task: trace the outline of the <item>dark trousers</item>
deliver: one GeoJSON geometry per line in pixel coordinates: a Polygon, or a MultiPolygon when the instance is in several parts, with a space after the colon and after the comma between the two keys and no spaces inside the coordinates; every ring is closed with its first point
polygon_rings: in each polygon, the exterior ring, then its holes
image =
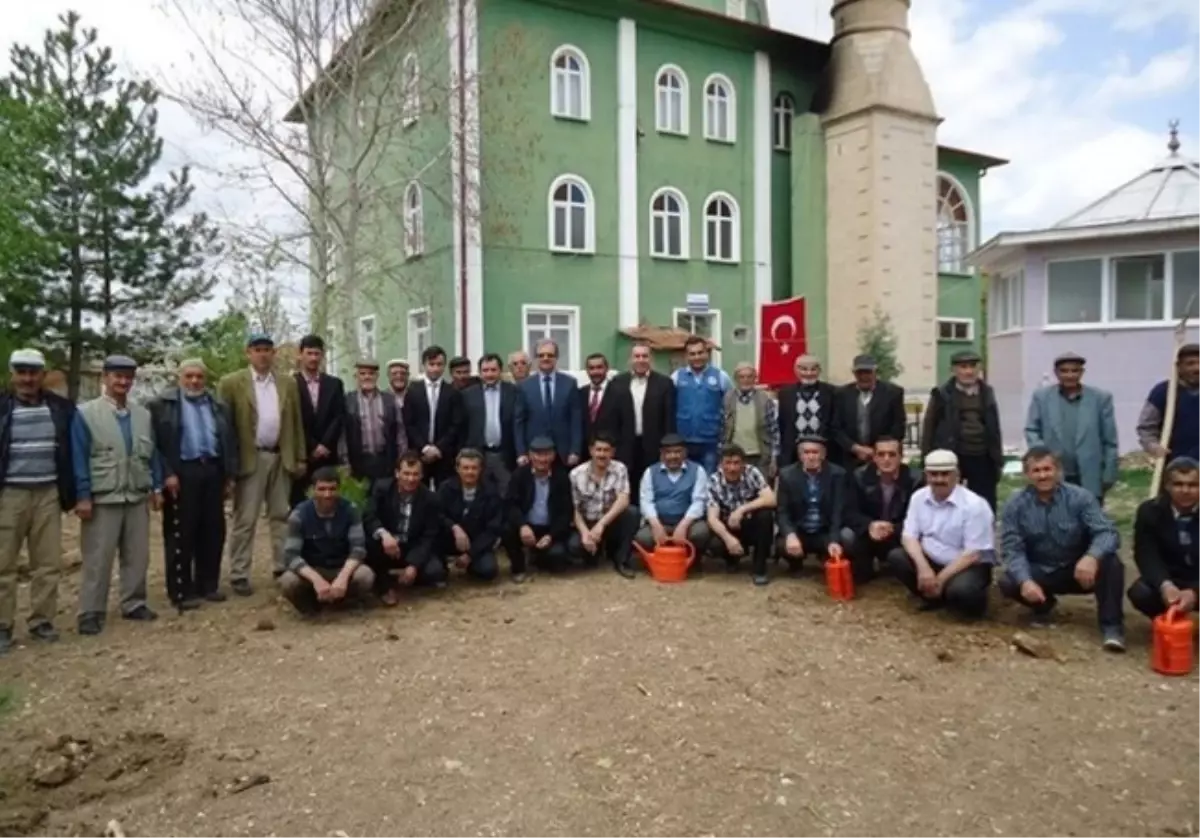
{"type": "Polygon", "coordinates": [[[644,452],[642,437],[635,437],[632,456],[628,462],[624,462],[628,471],[631,493],[631,503],[636,504],[639,497],[640,483],[642,476],[653,460],[647,457],[644,452]]]}
{"type": "Polygon", "coordinates": [[[1090,591],[1082,588],[1074,577],[1076,561],[1058,568],[1045,568],[1034,565],[1030,567],[1032,579],[1041,587],[1046,596],[1045,603],[1034,605],[1023,600],[1020,594],[1020,585],[1010,574],[1005,573],[998,583],[1002,594],[1042,613],[1050,612],[1056,602],[1056,595],[1070,595],[1094,593],[1097,602],[1098,620],[1101,627],[1123,626],[1124,567],[1118,556],[1114,555],[1099,557],[1094,590],[1090,591]]]}
{"type": "MultiPolygon", "coordinates": [[[[540,569],[552,572],[560,572],[566,569],[569,560],[567,541],[552,541],[546,549],[542,550],[532,547],[526,548],[521,541],[519,528],[510,528],[502,537],[502,543],[510,561],[511,571],[514,575],[526,573],[528,560],[532,559],[534,565],[540,569]]],[[[540,540],[544,536],[550,534],[549,527],[530,525],[536,539],[540,540]]]]}
{"type": "MultiPolygon", "coordinates": [[[[771,542],[774,529],[774,520],[772,512],[764,509],[755,511],[744,516],[739,529],[730,529],[730,534],[734,536],[741,545],[744,553],[752,556],[752,572],[756,575],[767,575],[767,559],[771,551],[771,542]]],[[[732,570],[740,565],[740,557],[730,555],[725,542],[714,534],[709,542],[713,554],[724,559],[732,570]]],[[[721,522],[729,529],[728,519],[723,517],[721,522]]]]}
{"type": "MultiPolygon", "coordinates": [[[[1167,608],[1160,591],[1156,590],[1146,583],[1143,579],[1138,578],[1129,589],[1127,593],[1130,601],[1139,612],[1152,619],[1166,612],[1167,608]]],[[[1188,581],[1172,580],[1176,587],[1181,590],[1190,589],[1194,592],[1197,591],[1197,580],[1188,581]]]]}
{"type": "Polygon", "coordinates": [[[312,483],[312,477],[317,470],[326,467],[338,465],[337,455],[320,460],[309,460],[306,464],[306,472],[301,476],[293,479],[290,495],[290,506],[294,508],[306,499],[312,483]]]}
{"type": "Polygon", "coordinates": [[[810,534],[797,531],[797,536],[801,542],[803,553],[800,557],[791,557],[786,554],[786,538],[780,534],[776,541],[776,552],[777,556],[784,559],[792,570],[798,570],[805,559],[814,559],[822,564],[828,557],[828,547],[835,540],[832,533],[816,533],[810,534]]]}
{"type": "MultiPolygon", "coordinates": [[[[490,545],[480,549],[468,551],[468,564],[466,571],[472,577],[481,581],[492,581],[497,577],[499,570],[498,560],[495,553],[494,546],[490,545]]],[[[443,535],[440,549],[443,555],[456,557],[462,555],[455,547],[452,533],[448,530],[443,535]]],[[[468,538],[474,543],[475,534],[467,531],[468,538]]]]}
{"type": "Polygon", "coordinates": [[[688,459],[701,465],[707,475],[712,475],[716,470],[718,463],[718,452],[720,445],[719,441],[700,443],[687,443],[687,455],[688,459]]]}
{"type": "MultiPolygon", "coordinates": [[[[943,605],[963,617],[976,618],[984,616],[987,610],[989,590],[992,578],[992,566],[981,562],[968,567],[954,576],[944,585],[940,598],[930,598],[923,595],[918,588],[916,567],[905,551],[895,550],[888,554],[887,561],[893,573],[912,593],[931,605],[943,605]]],[[[934,573],[938,572],[938,566],[931,562],[934,573]]]]}
{"type": "MultiPolygon", "coordinates": [[[[588,566],[595,566],[602,555],[606,556],[615,566],[631,566],[631,547],[640,522],[640,515],[633,507],[629,507],[606,527],[596,554],[589,554],[583,547],[582,538],[577,530],[572,533],[568,541],[568,552],[571,557],[581,561],[588,566]]],[[[595,521],[585,522],[590,527],[595,525],[595,521]]]]}
{"type": "Polygon", "coordinates": [[[904,552],[898,535],[879,541],[874,540],[866,533],[859,534],[844,528],[842,536],[842,543],[852,567],[852,573],[856,584],[863,584],[869,581],[875,576],[877,559],[881,565],[890,567],[891,563],[890,554],[894,551],[904,552]]]}
{"type": "Polygon", "coordinates": [[[221,559],[226,533],[226,523],[224,511],[224,472],[216,460],[182,462],[179,471],[179,494],[177,498],[164,495],[163,530],[168,598],[174,603],[215,592],[218,588],[221,559]]]}
{"type": "Polygon", "coordinates": [[[368,538],[366,563],[374,573],[374,588],[376,593],[380,594],[397,586],[397,578],[393,571],[412,566],[418,570],[414,585],[433,585],[445,582],[447,575],[445,560],[439,553],[435,545],[423,545],[411,550],[403,543],[400,547],[400,559],[395,559],[385,553],[380,542],[373,538],[368,538]]]}
{"type": "Polygon", "coordinates": [[[997,488],[999,480],[998,467],[987,455],[959,455],[958,459],[960,475],[967,488],[987,501],[994,513],[997,508],[997,488]]]}

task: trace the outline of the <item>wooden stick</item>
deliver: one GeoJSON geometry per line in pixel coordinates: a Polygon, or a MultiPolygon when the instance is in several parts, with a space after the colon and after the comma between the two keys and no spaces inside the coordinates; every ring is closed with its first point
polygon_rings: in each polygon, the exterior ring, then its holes
{"type": "MultiPolygon", "coordinates": [[[[1162,429],[1159,437],[1160,445],[1165,449],[1169,444],[1174,427],[1179,382],[1178,363],[1180,350],[1185,342],[1188,317],[1187,313],[1196,301],[1196,294],[1193,293],[1186,308],[1185,313],[1175,331],[1175,341],[1168,384],[1164,415],[1162,419],[1162,429]]],[[[1156,457],[1153,477],[1149,492],[1149,499],[1155,499],[1160,492],[1163,474],[1168,457],[1156,457]]]]}

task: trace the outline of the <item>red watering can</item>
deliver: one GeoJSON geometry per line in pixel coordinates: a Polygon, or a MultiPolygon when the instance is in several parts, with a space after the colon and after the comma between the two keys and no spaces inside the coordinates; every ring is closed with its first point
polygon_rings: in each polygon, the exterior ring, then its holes
{"type": "Polygon", "coordinates": [[[669,541],[659,545],[653,550],[648,550],[635,541],[634,546],[644,561],[652,577],[658,582],[671,583],[686,581],[688,570],[696,559],[695,546],[689,541],[679,542],[669,541]]]}
{"type": "Polygon", "coordinates": [[[855,592],[851,563],[841,556],[831,557],[824,564],[827,589],[831,598],[835,600],[845,601],[853,599],[855,592]]]}
{"type": "Polygon", "coordinates": [[[1154,670],[1163,675],[1176,676],[1188,675],[1193,667],[1192,620],[1176,606],[1172,606],[1163,614],[1155,618],[1152,625],[1153,632],[1151,665],[1154,670]]]}

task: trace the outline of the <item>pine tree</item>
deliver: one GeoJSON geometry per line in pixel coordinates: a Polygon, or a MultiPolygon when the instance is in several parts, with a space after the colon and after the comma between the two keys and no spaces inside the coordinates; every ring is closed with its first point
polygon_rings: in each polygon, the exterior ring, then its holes
{"type": "Polygon", "coordinates": [[[891,381],[899,377],[903,372],[903,368],[898,359],[898,340],[889,314],[880,307],[876,305],[871,319],[860,324],[858,332],[858,349],[860,353],[873,356],[877,364],[877,376],[884,381],[891,381]]]}
{"type": "Polygon", "coordinates": [[[39,286],[37,311],[44,342],[69,356],[68,381],[72,396],[76,395],[84,359],[118,351],[143,359],[156,354],[161,343],[180,328],[184,308],[209,296],[215,281],[203,268],[215,246],[216,230],[203,214],[183,215],[193,191],[187,168],[163,176],[157,169],[164,148],[157,132],[157,91],[151,83],[120,79],[109,48],[99,45],[96,29],[80,27],[80,17],[71,11],[60,18],[61,29],[47,32],[40,52],[15,44],[11,54],[12,72],[0,90],[30,108],[47,108],[61,116],[41,152],[52,186],[30,208],[33,218],[57,252],[53,265],[32,273],[39,286]]]}

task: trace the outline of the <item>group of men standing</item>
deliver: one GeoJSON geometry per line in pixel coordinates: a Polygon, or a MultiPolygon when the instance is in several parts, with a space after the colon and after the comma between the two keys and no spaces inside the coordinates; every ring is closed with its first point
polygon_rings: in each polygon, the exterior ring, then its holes
{"type": "MultiPolygon", "coordinates": [[[[855,358],[852,383],[839,387],[822,380],[818,358],[800,357],[795,380],[772,398],[758,386],[753,365],[738,365],[732,377],[712,364],[707,340],[688,339],[685,365],[667,375],[654,371],[649,346],[633,346],[628,370],[613,376],[604,354],[588,355],[586,384],[558,369],[558,348],[551,340],[509,357],[509,381],[501,357],[487,353],[476,365],[431,346],[422,355],[419,381],[402,359],[381,366],[371,358],[356,363],[353,389],[323,372],[324,344],[313,334],[301,340],[298,372],[278,376],[271,336],[253,333],[246,342],[247,367],[210,387],[203,363],[189,359],[179,366],[179,382],[143,406],[128,399],[137,365],[118,355],[104,361],[104,395],[77,407],[43,388],[45,362],[39,352],[21,349],[11,357],[12,387],[0,402],[0,648],[12,643],[17,552],[27,541],[32,565],[30,636],[52,641],[61,551],[60,510],[74,510],[82,522],[83,581],[78,618],[80,634],[98,634],[104,627],[112,565],[119,555],[121,615],[129,620],[154,620],[145,593],[150,511],[162,510],[169,598],[182,611],[225,599],[219,585],[227,497],[233,501],[228,574],[233,593],[250,596],[254,532],[265,508],[271,531],[273,571],[282,592],[303,611],[372,589],[387,604],[409,585],[444,586],[450,566],[487,581],[497,575],[496,547],[503,544],[515,581],[524,580],[530,564],[552,572],[606,558],[625,577],[635,573],[631,546],[686,540],[725,559],[732,571],[749,555],[755,584],[766,584],[772,555],[797,570],[805,558],[848,557],[863,582],[883,563],[928,607],[947,606],[981,616],[993,574],[996,488],[1004,466],[995,393],[980,377],[977,353],[956,354],[950,379],[931,394],[921,433],[924,474],[909,472],[903,449],[907,421],[902,387],[879,380],[873,358],[855,358]],[[340,495],[341,464],[369,488],[362,510],[340,495]]],[[[1030,485],[1004,511],[1000,542],[1008,566],[1000,588],[1047,618],[1056,594],[1096,590],[1106,645],[1119,648],[1120,577],[1115,532],[1099,505],[1116,478],[1116,436],[1109,395],[1081,384],[1084,359],[1068,354],[1054,361],[1059,383],[1038,393],[1028,411],[1026,467],[1030,485]]],[[[1145,448],[1174,457],[1163,498],[1139,512],[1134,554],[1144,574],[1129,595],[1147,614],[1174,602],[1195,608],[1197,379],[1196,347],[1180,352],[1178,417],[1171,440],[1159,440],[1165,401],[1152,390],[1137,431],[1145,448]]]]}

